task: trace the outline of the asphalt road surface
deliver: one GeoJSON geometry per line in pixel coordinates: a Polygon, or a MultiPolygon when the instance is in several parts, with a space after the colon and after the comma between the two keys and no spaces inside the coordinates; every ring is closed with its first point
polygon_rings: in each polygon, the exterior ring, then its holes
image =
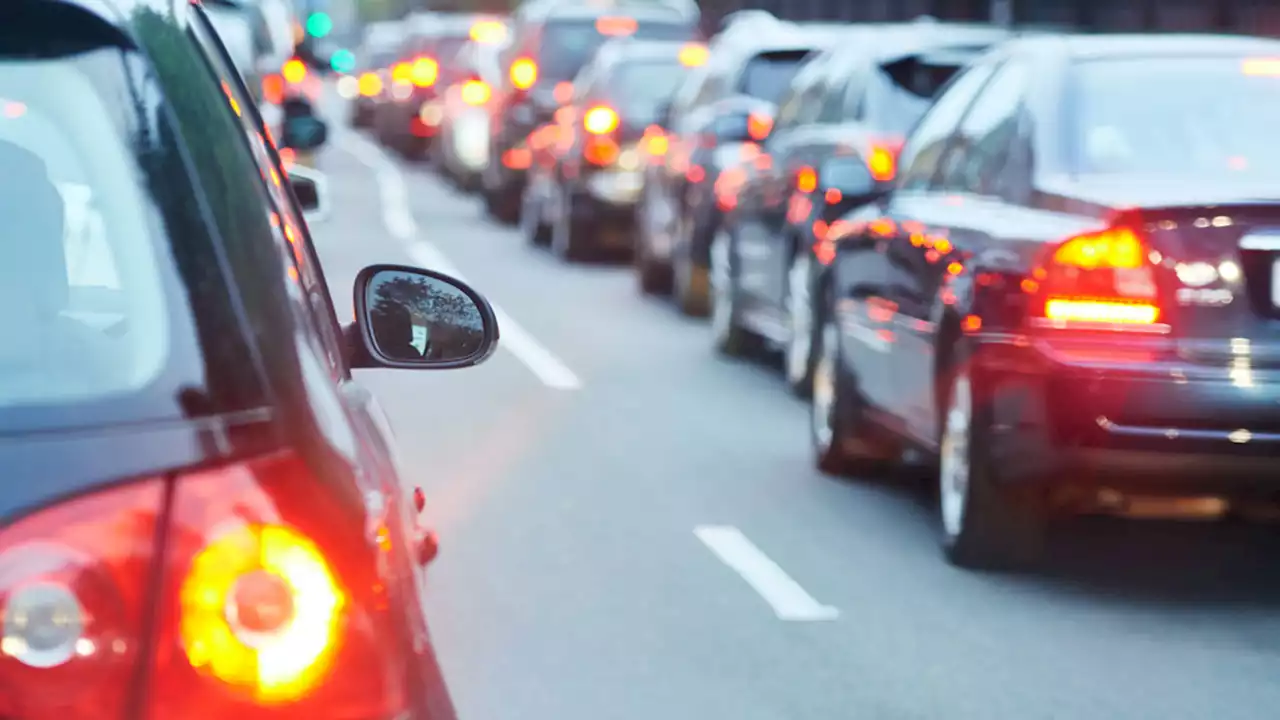
{"type": "Polygon", "coordinates": [[[905,484],[836,481],[811,470],[804,404],[790,396],[773,368],[717,358],[704,327],[639,294],[628,268],[614,266],[569,267],[484,218],[477,201],[448,189],[426,169],[386,157],[368,138],[342,131],[317,161],[330,178],[334,212],[314,230],[341,313],[350,314],[350,282],[366,263],[402,262],[460,273],[501,308],[503,350],[481,368],[452,372],[364,371],[361,376],[392,416],[410,481],[424,486],[443,549],[430,574],[429,612],[443,663],[464,720],[838,720],[1231,719],[1280,717],[1280,542],[1270,530],[1085,522],[1062,538],[1044,572],[1020,575],[978,574],[953,569],[939,556],[932,503],[905,484]]]}

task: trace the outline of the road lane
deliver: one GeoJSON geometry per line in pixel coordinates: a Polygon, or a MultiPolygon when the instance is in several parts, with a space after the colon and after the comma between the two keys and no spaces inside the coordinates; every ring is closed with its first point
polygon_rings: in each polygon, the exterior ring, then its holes
{"type": "MultiPolygon", "coordinates": [[[[364,373],[398,427],[412,480],[424,484],[442,534],[442,556],[432,571],[431,615],[445,666],[466,720],[521,718],[832,718],[1271,718],[1280,699],[1280,584],[1275,567],[1276,540],[1259,534],[1086,523],[1044,573],[1031,576],[981,575],[954,570],[940,561],[929,503],[894,483],[834,482],[811,471],[805,436],[806,410],[769,369],[715,358],[704,328],[637,294],[631,274],[619,267],[567,267],[484,219],[477,202],[445,188],[421,168],[407,167],[405,181],[418,232],[581,378],[581,391],[563,394],[543,385],[506,352],[482,368],[455,373],[364,373]],[[697,540],[692,530],[705,524],[734,526],[808,593],[840,612],[831,622],[787,623],[697,540]]],[[[383,228],[376,177],[353,156],[330,150],[321,165],[333,175],[335,217],[316,231],[332,286],[342,289],[363,263],[412,260],[413,252],[383,228]]]]}

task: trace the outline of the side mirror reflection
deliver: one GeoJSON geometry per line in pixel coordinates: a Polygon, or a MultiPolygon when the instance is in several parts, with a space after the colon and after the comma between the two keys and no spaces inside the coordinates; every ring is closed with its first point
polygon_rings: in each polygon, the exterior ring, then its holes
{"type": "Polygon", "coordinates": [[[355,292],[357,319],[372,366],[412,368],[455,368],[475,365],[487,359],[498,346],[498,326],[491,307],[487,301],[463,282],[439,273],[403,266],[380,265],[367,268],[357,278],[355,292]]]}

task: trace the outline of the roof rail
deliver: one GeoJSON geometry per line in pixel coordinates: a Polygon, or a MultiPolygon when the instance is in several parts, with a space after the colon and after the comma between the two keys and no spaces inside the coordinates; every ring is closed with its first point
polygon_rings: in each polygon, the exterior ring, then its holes
{"type": "Polygon", "coordinates": [[[774,14],[762,9],[745,9],[728,13],[721,19],[718,29],[722,32],[727,30],[731,27],[758,23],[779,24],[783,23],[774,14]]]}

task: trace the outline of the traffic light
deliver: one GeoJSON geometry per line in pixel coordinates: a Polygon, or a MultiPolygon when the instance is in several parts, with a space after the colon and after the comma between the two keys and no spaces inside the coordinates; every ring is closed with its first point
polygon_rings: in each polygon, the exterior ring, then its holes
{"type": "Polygon", "coordinates": [[[355,56],[350,50],[344,49],[338,49],[330,56],[330,64],[332,69],[336,72],[345,74],[353,71],[355,67],[355,56]]]}
{"type": "Polygon", "coordinates": [[[321,12],[314,12],[308,18],[306,24],[306,32],[313,37],[322,38],[328,35],[333,29],[333,22],[331,18],[327,13],[321,12]]]}

